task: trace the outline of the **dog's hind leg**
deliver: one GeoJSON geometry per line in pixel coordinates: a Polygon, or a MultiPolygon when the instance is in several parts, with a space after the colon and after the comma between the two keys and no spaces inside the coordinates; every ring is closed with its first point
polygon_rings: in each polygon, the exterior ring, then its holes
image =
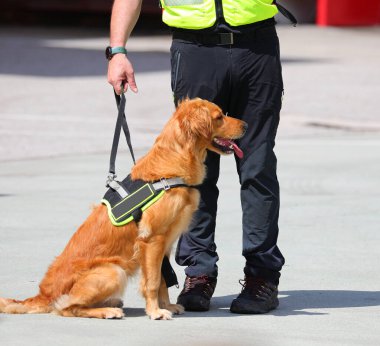
{"type": "Polygon", "coordinates": [[[114,307],[98,307],[105,306],[107,301],[121,297],[124,291],[126,284],[126,274],[122,268],[114,264],[105,263],[89,270],[83,274],[74,284],[69,293],[58,298],[54,304],[57,314],[68,317],[77,317],[100,318],[106,319],[113,318],[122,318],[124,315],[122,309],[114,307]]]}
{"type": "Polygon", "coordinates": [[[98,305],[96,306],[99,307],[115,307],[122,308],[123,306],[123,300],[119,298],[113,297],[110,298],[98,305]]]}

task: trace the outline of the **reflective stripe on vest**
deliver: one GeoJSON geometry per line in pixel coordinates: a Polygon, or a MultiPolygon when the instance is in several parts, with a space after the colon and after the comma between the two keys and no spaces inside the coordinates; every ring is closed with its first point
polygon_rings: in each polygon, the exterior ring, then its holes
{"type": "MultiPolygon", "coordinates": [[[[160,0],[163,11],[162,18],[163,22],[172,27],[197,30],[211,27],[215,24],[216,18],[216,0],[160,0]]],[[[276,5],[272,4],[273,0],[219,0],[222,2],[223,16],[226,22],[232,26],[237,26],[250,24],[267,19],[272,18],[278,11],[276,5]]]]}

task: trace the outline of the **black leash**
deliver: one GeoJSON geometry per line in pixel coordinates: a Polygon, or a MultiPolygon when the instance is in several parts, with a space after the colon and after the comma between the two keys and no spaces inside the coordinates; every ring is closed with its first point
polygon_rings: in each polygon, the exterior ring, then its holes
{"type": "Polygon", "coordinates": [[[122,92],[121,96],[116,94],[115,90],[114,92],[115,98],[118,110],[118,115],[116,124],[114,134],[110,158],[109,171],[108,180],[112,180],[116,177],[115,164],[116,158],[119,142],[121,130],[122,128],[133,160],[134,164],[136,164],[135,158],[131,141],[130,133],[126,119],[125,114],[126,99],[124,94],[122,92]]]}
{"type": "Polygon", "coordinates": [[[277,3],[277,0],[273,0],[273,5],[274,3],[277,7],[280,13],[290,21],[292,22],[294,26],[296,26],[298,22],[294,15],[284,7],[281,5],[277,3]]]}

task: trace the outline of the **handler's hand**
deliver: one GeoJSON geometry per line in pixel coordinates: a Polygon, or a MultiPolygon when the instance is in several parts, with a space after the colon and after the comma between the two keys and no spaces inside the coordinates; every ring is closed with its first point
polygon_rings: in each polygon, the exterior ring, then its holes
{"type": "Polygon", "coordinates": [[[123,92],[126,92],[128,88],[128,85],[133,92],[137,93],[138,91],[135,79],[133,67],[131,63],[125,54],[115,54],[109,62],[108,69],[108,81],[114,88],[116,93],[119,95],[123,92]],[[124,90],[122,90],[122,86],[124,86],[124,90]]]}

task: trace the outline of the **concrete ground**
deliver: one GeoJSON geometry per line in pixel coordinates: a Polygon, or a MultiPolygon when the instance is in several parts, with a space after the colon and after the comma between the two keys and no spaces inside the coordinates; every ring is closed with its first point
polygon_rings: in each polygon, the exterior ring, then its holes
{"type": "MultiPolygon", "coordinates": [[[[144,314],[144,302],[137,292],[137,279],[132,279],[125,296],[125,319],[118,321],[65,318],[49,315],[0,315],[0,345],[104,345],[177,345],[379,345],[380,271],[378,267],[380,231],[380,128],[378,98],[380,94],[379,43],[380,28],[348,29],[280,26],[285,87],[284,104],[276,149],[282,194],[279,245],[286,258],[280,285],[280,307],[271,313],[257,317],[229,314],[229,304],[241,289],[238,280],[242,278],[241,233],[239,190],[233,158],[223,157],[220,184],[221,191],[216,235],[219,255],[219,280],[210,311],[205,313],[187,313],[170,321],[150,321],[144,314]]],[[[92,30],[0,28],[0,220],[0,296],[20,299],[34,295],[47,266],[63,248],[72,234],[89,213],[89,206],[102,198],[116,113],[112,92],[105,79],[106,65],[102,52],[108,42],[106,33],[92,30]]],[[[138,95],[127,94],[127,115],[137,156],[146,152],[173,110],[169,76],[169,36],[131,38],[129,47],[140,91],[138,95]]],[[[117,166],[120,175],[127,174],[131,166],[129,154],[124,149],[118,157],[117,166]]],[[[184,278],[182,267],[174,266],[180,281],[184,278]]],[[[174,301],[180,290],[171,287],[170,294],[174,301]]]]}

